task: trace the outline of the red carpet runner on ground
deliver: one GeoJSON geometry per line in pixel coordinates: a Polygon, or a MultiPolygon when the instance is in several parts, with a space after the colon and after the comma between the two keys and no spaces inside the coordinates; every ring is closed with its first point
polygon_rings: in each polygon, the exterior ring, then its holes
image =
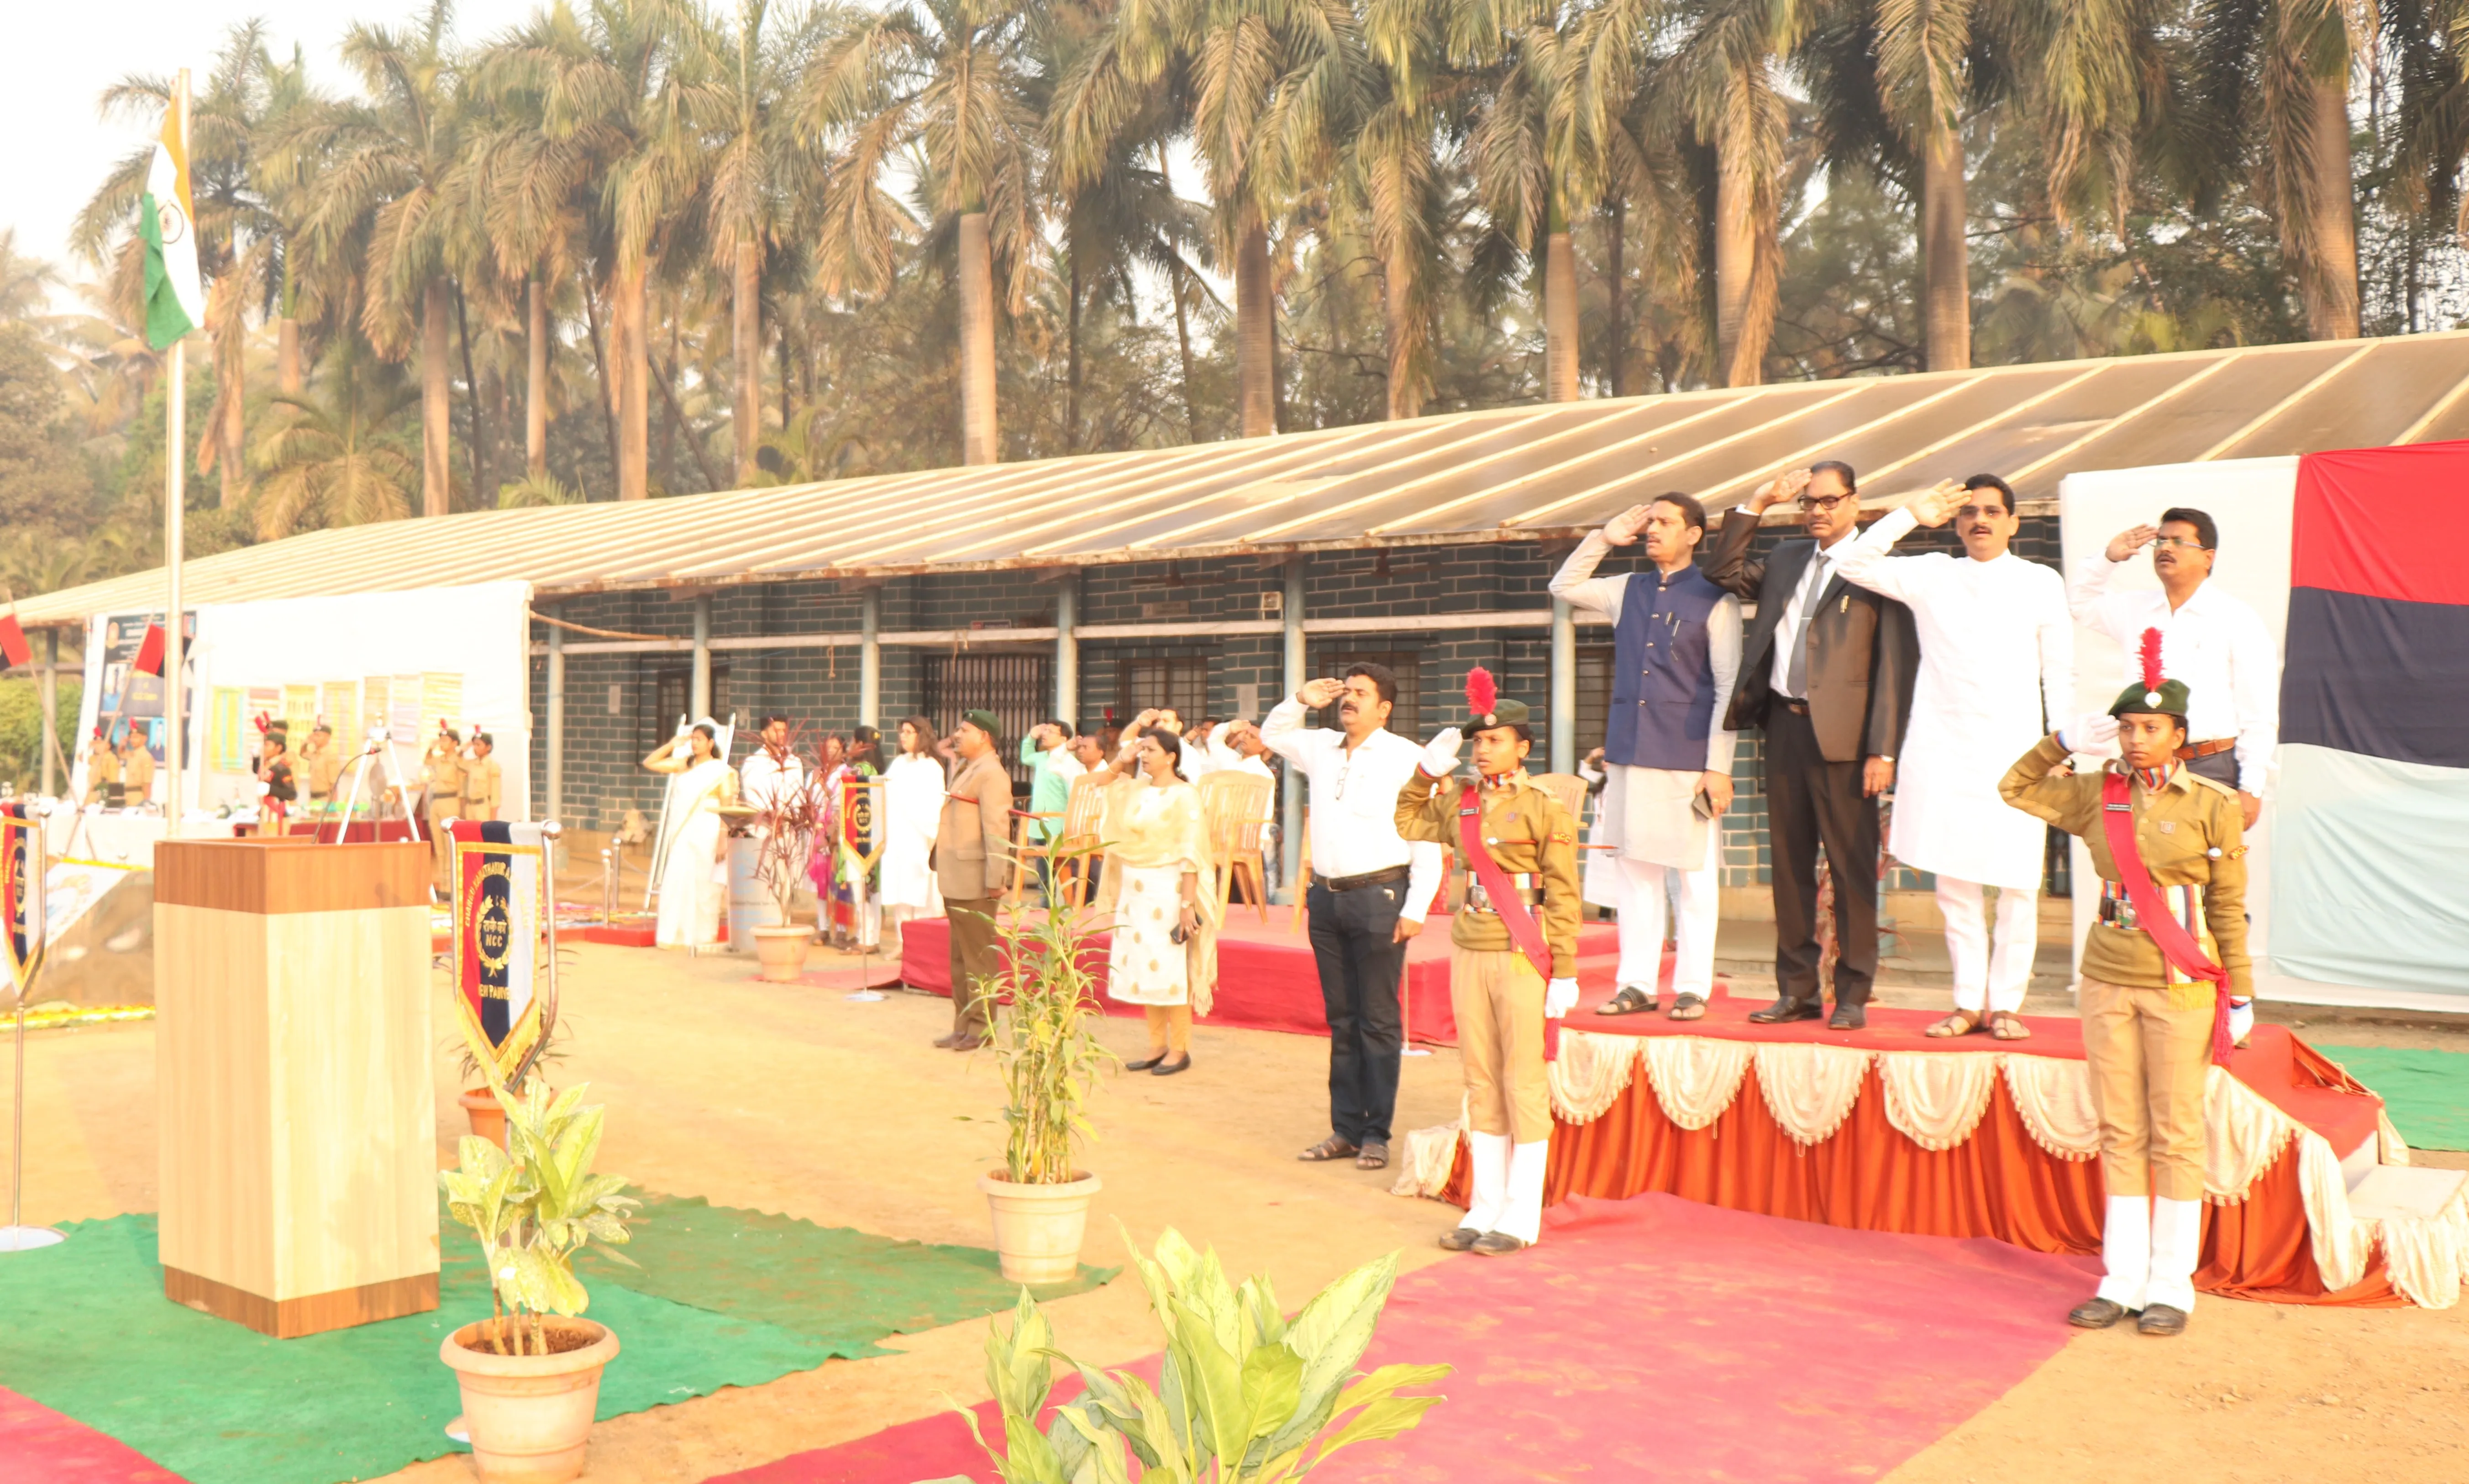
{"type": "MultiPolygon", "coordinates": [[[[1949,1149],[1926,1149],[1894,1123],[1881,1070],[1871,1064],[1842,1123],[1828,1137],[1805,1146],[1787,1133],[1770,1109],[1753,1063],[1721,1114],[1694,1131],[1673,1121],[1642,1066],[1599,1116],[1577,1124],[1557,1113],[1545,1199],[1620,1199],[1653,1191],[1727,1208],[1863,1230],[1960,1238],[1990,1237],[2037,1252],[2089,1254],[2098,1251],[2104,1194],[2097,1159],[2059,1157],[2037,1141],[2004,1075],[1995,1077],[1979,1122],[1949,1149]]],[[[2285,1303],[2397,1304],[2380,1250],[2349,1288],[2331,1293],[2318,1267],[2301,1180],[2302,1140],[2293,1138],[2237,1201],[2206,1206],[2204,1260],[2197,1283],[2205,1291],[2285,1303]]],[[[1744,1019],[1754,1003],[1717,996],[1704,1019],[1685,1025],[1650,1016],[1604,1017],[1589,1013],[1608,988],[1589,982],[1583,1007],[1565,1023],[1582,1032],[1765,1043],[1808,1043],[1886,1052],[2021,1054],[2082,1061],[2079,1020],[2031,1017],[2032,1039],[1999,1044],[1983,1036],[1930,1040],[1920,1033],[1937,1013],[1873,1009],[1864,1032],[1835,1034],[1817,1021],[1761,1027],[1744,1019]]],[[[2282,1027],[2263,1025],[2228,1070],[2240,1082],[2343,1154],[2376,1139],[2381,1103],[2282,1027]]],[[[1460,1138],[1442,1199],[1463,1205],[1467,1173],[1460,1138]]]]}
{"type": "Polygon", "coordinates": [[[0,1484],[182,1484],[181,1476],[164,1469],[127,1446],[7,1388],[0,1388],[0,1484]]]}
{"type": "MultiPolygon", "coordinates": [[[[1305,930],[1288,931],[1292,908],[1274,908],[1265,925],[1254,910],[1236,904],[1219,940],[1219,982],[1211,1011],[1201,1023],[1326,1036],[1327,1031],[1314,956],[1305,930]]],[[[1406,979],[1409,1039],[1422,1044],[1454,1045],[1457,1038],[1449,998],[1448,918],[1436,913],[1409,947],[1406,979]]],[[[912,988],[949,996],[949,922],[940,917],[911,921],[902,925],[901,980],[912,988]]],[[[1607,979],[1616,965],[1617,932],[1612,924],[1589,923],[1581,929],[1580,952],[1593,974],[1607,979]]],[[[1112,938],[1101,932],[1090,940],[1101,959],[1112,938]]],[[[1107,1002],[1110,1013],[1139,1016],[1141,1008],[1107,1002]]]]}
{"type": "MultiPolygon", "coordinates": [[[[1458,1371],[1436,1389],[1449,1398],[1404,1438],[1342,1452],[1313,1478],[1330,1484],[1509,1484],[1558,1480],[1874,1481],[2019,1382],[2066,1341],[2064,1313],[2090,1283],[2089,1264],[2001,1244],[1858,1232],[1745,1215],[1651,1195],[1620,1202],[1574,1200],[1548,1214],[1543,1244],[1511,1259],[1450,1258],[1401,1279],[1364,1364],[1447,1361],[1458,1371]]],[[[995,1473],[956,1415],[944,1414],[724,1477],[727,1484],[904,1484],[959,1474],[989,1481],[995,1473]]]]}

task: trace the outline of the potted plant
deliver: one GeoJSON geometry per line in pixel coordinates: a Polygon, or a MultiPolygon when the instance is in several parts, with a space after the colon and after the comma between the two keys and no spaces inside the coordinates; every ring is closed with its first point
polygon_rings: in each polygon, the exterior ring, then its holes
{"type": "Polygon", "coordinates": [[[1008,1132],[1004,1169],[982,1176],[979,1186],[988,1197],[1003,1276],[1013,1283],[1041,1284],[1069,1280],[1076,1272],[1089,1206],[1102,1182],[1074,1164],[1075,1146],[1094,1135],[1083,1111],[1101,1066],[1115,1058],[1092,1034],[1092,1021],[1101,1013],[1095,993],[1095,970],[1102,960],[1072,912],[1048,912],[1031,928],[1016,918],[1002,929],[1005,966],[993,983],[977,991],[996,1000],[992,1047],[1005,1084],[1008,1132]]]}
{"type": "Polygon", "coordinates": [[[457,1376],[474,1464],[484,1484],[559,1484],[581,1474],[603,1370],[620,1350],[613,1333],[583,1317],[589,1297],[571,1268],[574,1254],[590,1243],[624,1244],[627,1215],[638,1202],[622,1195],[623,1177],[592,1173],[605,1109],[582,1104],[582,1084],[553,1096],[537,1080],[517,1099],[492,1076],[492,1089],[505,1105],[508,1149],[473,1135],[459,1140],[460,1166],[439,1176],[452,1218],[474,1233],[492,1277],[493,1317],[461,1326],[441,1343],[441,1358],[457,1376]]]}
{"type": "Polygon", "coordinates": [[[793,904],[798,882],[804,879],[813,851],[835,849],[835,842],[822,838],[829,811],[821,759],[803,743],[803,734],[793,729],[778,741],[765,740],[761,751],[776,769],[756,796],[743,801],[750,811],[742,825],[757,843],[756,878],[771,899],[776,922],[752,928],[761,979],[792,984],[800,980],[814,939],[812,928],[793,924],[793,904]]]}
{"type": "Polygon", "coordinates": [[[1153,1386],[1129,1371],[1101,1372],[1057,1351],[1051,1324],[1027,1292],[1021,1294],[1008,1334],[997,1320],[986,1340],[987,1373],[1003,1424],[1003,1448],[988,1445],[973,1412],[962,1413],[978,1442],[1005,1480],[1127,1479],[1131,1453],[1146,1477],[1232,1484],[1300,1479],[1344,1448],[1410,1431],[1442,1397],[1399,1395],[1451,1375],[1448,1364],[1390,1364],[1363,1376],[1355,1372],[1395,1282],[1397,1254],[1373,1260],[1329,1285],[1287,1322],[1265,1277],[1231,1286],[1213,1253],[1200,1254],[1169,1227],[1151,1258],[1133,1256],[1165,1341],[1159,1381],[1153,1386]],[[1039,1431],[1051,1385],[1051,1360],[1074,1366],[1087,1388],[1039,1431]]]}
{"type": "MultiPolygon", "coordinates": [[[[468,1039],[458,1036],[450,1042],[458,1052],[458,1081],[465,1084],[455,1100],[466,1112],[472,1133],[504,1149],[506,1145],[506,1119],[504,1107],[487,1079],[468,1039]]],[[[553,1005],[545,1005],[536,1048],[519,1070],[527,1082],[529,1071],[559,1061],[563,1055],[553,1005]]]]}

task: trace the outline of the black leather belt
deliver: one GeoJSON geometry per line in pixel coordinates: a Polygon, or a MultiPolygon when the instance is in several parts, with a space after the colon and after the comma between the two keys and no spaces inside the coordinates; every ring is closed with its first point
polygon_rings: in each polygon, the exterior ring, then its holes
{"type": "Polygon", "coordinates": [[[1808,700],[1803,699],[1795,699],[1788,697],[1776,697],[1777,702],[1787,710],[1797,715],[1808,716],[1810,711],[1808,700]]]}
{"type": "Polygon", "coordinates": [[[1344,892],[1362,887],[1385,884],[1408,879],[1410,868],[1404,864],[1349,877],[1323,879],[1321,884],[1332,892],[1344,892]]]}

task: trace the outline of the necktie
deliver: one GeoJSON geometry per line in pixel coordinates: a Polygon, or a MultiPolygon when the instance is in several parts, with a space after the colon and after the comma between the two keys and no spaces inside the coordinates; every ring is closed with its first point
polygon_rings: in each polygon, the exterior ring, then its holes
{"type": "Polygon", "coordinates": [[[1820,556],[1813,552],[1805,569],[1796,601],[1798,616],[1790,636],[1791,642],[1787,676],[1787,686],[1790,698],[1803,699],[1807,698],[1808,635],[1818,594],[1817,580],[1824,563],[1820,556]]]}

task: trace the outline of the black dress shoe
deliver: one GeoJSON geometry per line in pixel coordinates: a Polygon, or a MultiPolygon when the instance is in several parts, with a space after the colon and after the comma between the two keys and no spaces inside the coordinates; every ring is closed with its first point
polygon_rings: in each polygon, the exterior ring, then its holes
{"type": "Polygon", "coordinates": [[[2137,1322],[2138,1333],[2145,1336],[2173,1336],[2182,1334],[2189,1318],[2184,1312],[2172,1306],[2157,1303],[2148,1305],[2141,1313],[2137,1322]]]}
{"type": "Polygon", "coordinates": [[[1865,1007],[1861,1005],[1846,1005],[1838,1002],[1828,1021],[1829,1030],[1845,1031],[1865,1029],[1865,1007]]]}
{"type": "Polygon", "coordinates": [[[1469,1249],[1481,1255],[1491,1256],[1506,1255],[1519,1251],[1529,1245],[1525,1241],[1503,1232],[1495,1231],[1482,1234],[1471,1245],[1469,1249]]]}
{"type": "Polygon", "coordinates": [[[1464,1252],[1472,1249],[1483,1235],[1471,1227],[1462,1225],[1442,1235],[1438,1240],[1438,1244],[1442,1249],[1454,1252],[1464,1252]]]}
{"type": "Polygon", "coordinates": [[[1163,1062],[1166,1059],[1162,1053],[1139,1060],[1123,1062],[1123,1069],[1127,1072],[1139,1072],[1151,1070],[1163,1062]]]}
{"type": "Polygon", "coordinates": [[[1187,1054],[1180,1061],[1169,1062],[1161,1061],[1151,1068],[1151,1076],[1162,1077],[1171,1076],[1188,1070],[1191,1064],[1191,1058],[1187,1054]]]}
{"type": "Polygon", "coordinates": [[[2076,1327],[2090,1329],[2104,1329],[2112,1326],[2125,1316],[2128,1312],[2124,1307],[2112,1301],[2097,1296],[2077,1305],[2067,1315],[2068,1323],[2076,1327]]]}
{"type": "Polygon", "coordinates": [[[1768,1006],[1751,1013],[1746,1018],[1752,1023],[1770,1024],[1820,1018],[1823,1012],[1818,1004],[1802,1002],[1788,996],[1782,996],[1768,1006]]]}

